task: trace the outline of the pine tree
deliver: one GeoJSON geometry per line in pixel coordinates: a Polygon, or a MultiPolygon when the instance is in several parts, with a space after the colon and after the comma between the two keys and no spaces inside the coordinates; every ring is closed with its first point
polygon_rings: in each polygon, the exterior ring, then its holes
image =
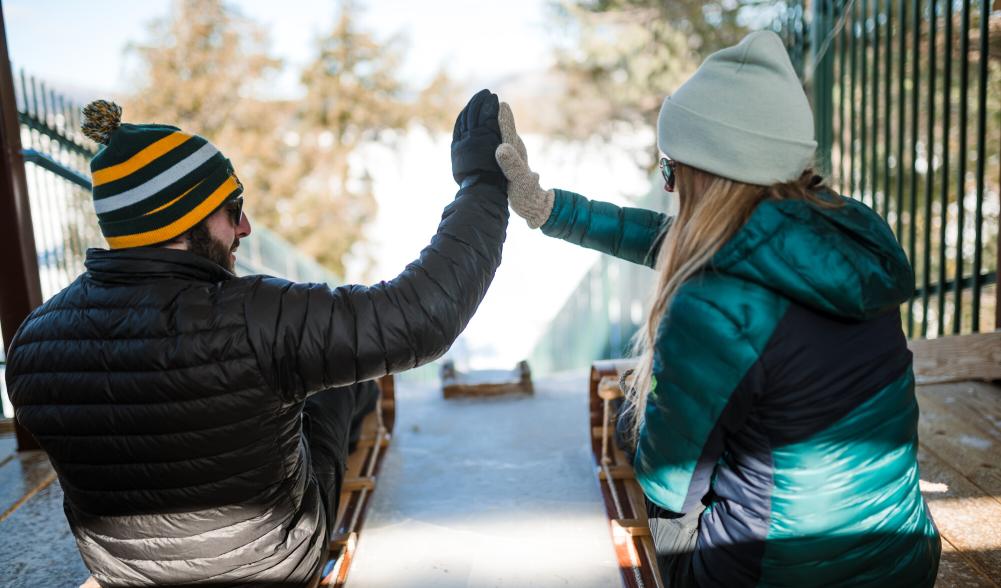
{"type": "MultiPolygon", "coordinates": [[[[597,136],[607,141],[625,129],[654,129],[662,100],[688,78],[705,56],[720,48],[737,43],[749,30],[748,23],[756,19],[767,23],[771,9],[783,3],[772,0],[716,0],[712,1],[672,0],[566,0],[557,6],[557,16],[571,34],[572,41],[558,52],[556,69],[563,82],[563,96],[547,131],[573,139],[585,139],[597,136]]],[[[640,166],[650,168],[655,164],[655,152],[647,150],[640,155],[640,166]]]]}
{"type": "Polygon", "coordinates": [[[246,190],[246,209],[257,223],[270,228],[333,271],[343,275],[344,258],[355,244],[364,240],[365,227],[376,215],[371,173],[357,157],[360,148],[371,141],[392,144],[392,132],[403,132],[416,122],[436,131],[450,125],[458,109],[454,87],[446,75],[440,73],[423,89],[413,92],[398,76],[404,43],[397,37],[383,43],[357,25],[358,7],[351,1],[342,2],[330,31],[316,40],[315,59],[300,73],[305,95],[300,101],[280,100],[267,96],[263,89],[283,64],[269,53],[264,29],[221,0],[175,0],[169,15],[151,24],[148,42],[130,47],[140,63],[137,89],[126,102],[126,120],[167,122],[210,139],[231,159],[246,190]]]}
{"type": "Polygon", "coordinates": [[[249,122],[245,120],[250,101],[249,97],[280,65],[280,61],[267,53],[267,39],[263,29],[220,0],[175,0],[169,15],[150,23],[148,43],[129,45],[128,51],[139,59],[138,88],[127,102],[127,118],[144,121],[176,121],[190,126],[217,143],[222,142],[249,122]]]}

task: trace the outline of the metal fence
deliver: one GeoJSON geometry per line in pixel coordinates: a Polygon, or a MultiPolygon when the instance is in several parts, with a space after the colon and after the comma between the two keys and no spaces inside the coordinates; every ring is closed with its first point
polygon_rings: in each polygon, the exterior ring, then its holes
{"type": "Polygon", "coordinates": [[[916,295],[905,308],[905,325],[909,337],[929,337],[994,329],[997,324],[998,211],[1001,175],[1001,10],[991,10],[990,0],[820,0],[813,3],[810,42],[803,36],[789,51],[811,54],[811,84],[816,114],[820,165],[840,186],[842,192],[862,200],[886,218],[911,261],[916,275],[916,295]]]}
{"type": "MultiPolygon", "coordinates": [[[[785,39],[793,65],[802,77],[813,102],[819,147],[817,165],[841,192],[865,202],[886,219],[910,258],[916,274],[916,294],[902,309],[906,333],[915,338],[993,330],[1001,326],[997,297],[998,267],[998,233],[1001,184],[1001,3],[992,11],[988,0],[815,0],[808,4],[800,0],[779,3],[785,10],[773,27],[785,39]]],[[[539,372],[582,367],[592,360],[623,355],[642,318],[653,279],[651,270],[603,256],[583,279],[531,353],[532,368],[539,372]]],[[[653,190],[637,204],[664,211],[656,178],[653,190]]]]}

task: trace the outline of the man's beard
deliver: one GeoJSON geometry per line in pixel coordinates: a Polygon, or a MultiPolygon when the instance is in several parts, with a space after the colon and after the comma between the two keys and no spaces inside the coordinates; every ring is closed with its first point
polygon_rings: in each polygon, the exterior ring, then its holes
{"type": "Polygon", "coordinates": [[[223,243],[213,238],[206,223],[202,222],[192,228],[188,235],[188,250],[207,259],[235,274],[233,259],[230,254],[239,246],[239,239],[234,241],[232,248],[228,247],[223,243]]]}

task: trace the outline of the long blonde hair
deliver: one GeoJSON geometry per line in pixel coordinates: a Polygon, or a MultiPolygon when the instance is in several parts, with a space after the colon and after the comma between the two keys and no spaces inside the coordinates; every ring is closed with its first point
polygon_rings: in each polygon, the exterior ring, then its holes
{"type": "Polygon", "coordinates": [[[683,284],[708,265],[715,254],[748,220],[758,204],[766,200],[803,200],[824,208],[841,206],[837,199],[823,198],[817,194],[827,189],[811,169],[805,170],[797,180],[766,186],[753,185],[724,178],[680,163],[676,164],[676,185],[679,196],[679,210],[664,238],[657,257],[658,280],[648,304],[649,309],[644,328],[637,332],[632,352],[640,358],[633,385],[626,390],[627,407],[624,416],[628,419],[633,443],[638,439],[652,382],[653,354],[658,329],[675,295],[683,284]]]}

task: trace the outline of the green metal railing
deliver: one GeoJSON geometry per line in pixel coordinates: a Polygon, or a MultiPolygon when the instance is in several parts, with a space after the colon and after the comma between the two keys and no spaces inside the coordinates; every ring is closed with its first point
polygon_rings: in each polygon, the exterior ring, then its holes
{"type": "MultiPolygon", "coordinates": [[[[990,0],[820,0],[813,3],[810,42],[812,80],[809,76],[817,122],[819,165],[845,193],[863,201],[886,218],[909,257],[916,274],[915,295],[905,307],[905,324],[909,337],[928,337],[992,330],[997,326],[998,195],[1001,190],[1001,50],[1001,11],[991,11],[990,0]]],[[[791,53],[804,52],[802,47],[790,46],[791,53]]]]}
{"type": "MultiPolygon", "coordinates": [[[[785,39],[793,65],[803,78],[814,107],[818,148],[817,166],[841,192],[864,202],[885,218],[910,258],[916,274],[915,296],[902,309],[905,328],[910,337],[928,337],[992,330],[1001,327],[997,303],[999,198],[1001,178],[1001,10],[992,11],[988,0],[813,0],[809,8],[800,0],[775,3],[786,9],[773,27],[785,39]]],[[[597,262],[553,320],[531,355],[533,369],[538,372],[584,367],[594,359],[620,356],[628,350],[628,338],[639,326],[653,279],[653,271],[604,256],[597,262]]],[[[656,178],[652,192],[636,204],[664,211],[656,178]]]]}

